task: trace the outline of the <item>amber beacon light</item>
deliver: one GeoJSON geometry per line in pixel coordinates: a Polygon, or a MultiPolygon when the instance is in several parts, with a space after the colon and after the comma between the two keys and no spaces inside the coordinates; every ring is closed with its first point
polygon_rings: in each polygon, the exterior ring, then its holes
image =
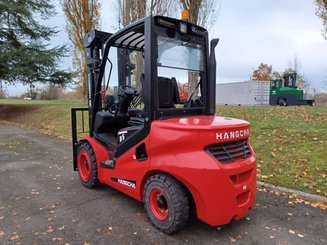
{"type": "Polygon", "coordinates": [[[185,10],[182,10],[181,17],[181,19],[185,21],[189,21],[189,11],[187,9],[183,9],[185,10]]]}

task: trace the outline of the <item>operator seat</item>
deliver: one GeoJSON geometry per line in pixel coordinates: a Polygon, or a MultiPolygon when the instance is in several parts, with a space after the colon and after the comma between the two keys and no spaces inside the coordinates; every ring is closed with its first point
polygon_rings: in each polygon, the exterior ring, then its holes
{"type": "Polygon", "coordinates": [[[180,104],[180,98],[176,79],[173,76],[171,79],[166,77],[158,77],[158,82],[159,108],[175,108],[175,104],[180,104]]]}

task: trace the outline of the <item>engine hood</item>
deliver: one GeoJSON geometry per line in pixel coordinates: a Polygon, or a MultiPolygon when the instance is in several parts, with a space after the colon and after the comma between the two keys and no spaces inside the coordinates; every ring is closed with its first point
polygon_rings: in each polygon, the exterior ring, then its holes
{"type": "Polygon", "coordinates": [[[194,117],[189,117],[177,118],[162,120],[161,119],[160,124],[164,127],[171,128],[169,127],[180,128],[184,128],[200,130],[206,129],[229,128],[247,126],[250,124],[248,122],[243,120],[225,117],[211,116],[192,116],[194,117]]]}
{"type": "Polygon", "coordinates": [[[249,129],[250,125],[247,121],[225,117],[211,116],[194,116],[192,117],[174,118],[170,119],[154,121],[151,126],[157,133],[161,132],[160,134],[167,131],[177,133],[174,135],[185,134],[196,134],[198,138],[206,139],[206,141],[212,143],[225,142],[239,140],[248,138],[250,134],[250,130],[249,129]]]}

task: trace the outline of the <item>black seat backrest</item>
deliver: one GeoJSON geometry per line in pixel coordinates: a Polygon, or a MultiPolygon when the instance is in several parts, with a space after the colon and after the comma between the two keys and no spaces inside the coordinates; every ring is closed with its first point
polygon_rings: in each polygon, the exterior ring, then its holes
{"type": "Polygon", "coordinates": [[[169,79],[171,78],[163,77],[158,77],[158,85],[159,103],[159,107],[162,108],[174,108],[175,104],[179,104],[180,103],[180,99],[176,80],[175,78],[169,79]]]}
{"type": "Polygon", "coordinates": [[[174,97],[175,103],[175,104],[179,104],[181,103],[180,98],[179,90],[178,89],[178,85],[175,77],[172,77],[172,80],[174,87],[175,99],[174,97]]]}
{"type": "Polygon", "coordinates": [[[140,77],[140,82],[143,90],[144,87],[145,81],[145,76],[143,72],[140,77]]]}

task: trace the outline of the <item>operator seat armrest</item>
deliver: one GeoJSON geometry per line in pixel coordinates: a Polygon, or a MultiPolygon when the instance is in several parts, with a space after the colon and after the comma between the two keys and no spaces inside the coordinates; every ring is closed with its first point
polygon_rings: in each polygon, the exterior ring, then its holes
{"type": "Polygon", "coordinates": [[[128,116],[131,117],[139,117],[139,115],[142,115],[143,110],[137,109],[132,109],[128,111],[128,116]]]}
{"type": "Polygon", "coordinates": [[[145,122],[143,117],[130,117],[129,122],[128,120],[128,124],[132,126],[143,125],[144,123],[145,122]]]}

